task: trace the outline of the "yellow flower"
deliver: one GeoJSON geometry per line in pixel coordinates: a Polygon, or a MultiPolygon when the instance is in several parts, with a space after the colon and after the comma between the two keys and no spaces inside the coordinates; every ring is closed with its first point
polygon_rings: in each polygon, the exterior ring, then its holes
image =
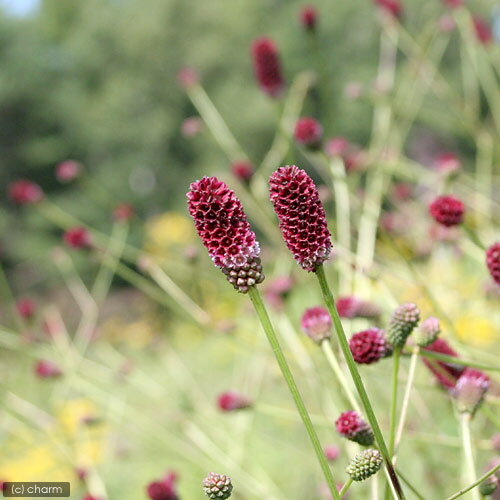
{"type": "Polygon", "coordinates": [[[494,323],[487,319],[486,315],[473,315],[469,314],[458,318],[455,324],[458,336],[467,343],[478,345],[488,345],[499,339],[498,338],[497,330],[494,323]]]}

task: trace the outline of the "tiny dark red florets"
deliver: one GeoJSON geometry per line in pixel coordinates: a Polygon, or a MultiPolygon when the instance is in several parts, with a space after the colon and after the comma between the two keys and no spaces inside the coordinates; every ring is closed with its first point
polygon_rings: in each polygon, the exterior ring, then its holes
{"type": "Polygon", "coordinates": [[[464,204],[458,199],[452,196],[439,196],[429,205],[429,212],[431,215],[438,223],[448,227],[461,224],[463,221],[465,209],[464,204]]]}
{"type": "Polygon", "coordinates": [[[327,226],[325,212],[319,197],[318,191],[312,180],[305,171],[295,166],[286,166],[280,168],[271,175],[270,182],[270,197],[279,220],[280,229],[286,244],[297,262],[307,271],[313,271],[329,257],[331,252],[331,236],[327,226]]]}
{"type": "Polygon", "coordinates": [[[306,30],[310,31],[314,31],[316,28],[318,15],[316,9],[311,5],[306,5],[301,8],[299,19],[301,24],[306,30]]]}
{"type": "Polygon", "coordinates": [[[323,132],[321,124],[313,118],[309,117],[303,117],[298,120],[295,127],[294,135],[295,139],[299,144],[310,147],[319,145],[322,137],[323,132]]]}
{"type": "Polygon", "coordinates": [[[37,203],[43,199],[43,191],[38,185],[28,180],[20,179],[10,184],[8,190],[8,196],[13,203],[17,205],[25,205],[37,203]]]}
{"type": "Polygon", "coordinates": [[[152,482],[147,486],[146,490],[148,497],[152,500],[178,500],[178,497],[175,485],[176,479],[177,481],[177,476],[175,472],[168,472],[164,478],[152,482]]]}
{"type": "MultiPolygon", "coordinates": [[[[443,388],[449,390],[455,387],[456,382],[464,370],[463,366],[451,364],[422,357],[423,362],[432,373],[443,388]]],[[[454,357],[458,357],[457,352],[453,350],[445,340],[441,338],[437,338],[432,344],[422,349],[425,350],[430,351],[454,357]]]]}
{"type": "Polygon", "coordinates": [[[487,249],[486,254],[486,263],[491,276],[496,283],[500,285],[500,242],[496,242],[487,249]]]}
{"type": "Polygon", "coordinates": [[[358,364],[370,364],[376,362],[382,358],[387,356],[392,350],[385,337],[383,330],[376,328],[372,328],[354,334],[349,341],[349,346],[354,359],[358,364]]]}
{"type": "Polygon", "coordinates": [[[274,42],[268,38],[263,37],[255,40],[252,45],[252,53],[255,75],[258,83],[262,90],[271,97],[276,98],[282,94],[284,87],[284,83],[278,51],[274,42]]]}
{"type": "Polygon", "coordinates": [[[350,410],[342,413],[335,422],[337,432],[343,437],[356,442],[365,446],[370,446],[374,440],[373,432],[367,422],[354,410],[350,410]]]}

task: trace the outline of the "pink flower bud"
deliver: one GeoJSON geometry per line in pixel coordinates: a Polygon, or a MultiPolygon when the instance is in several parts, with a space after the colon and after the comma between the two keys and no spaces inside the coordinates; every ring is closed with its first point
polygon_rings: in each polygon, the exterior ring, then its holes
{"type": "Polygon", "coordinates": [[[445,173],[451,173],[457,171],[460,167],[460,161],[458,157],[454,153],[450,152],[446,152],[438,155],[435,160],[434,163],[436,170],[445,173]]]}
{"type": "Polygon", "coordinates": [[[183,122],[181,126],[181,132],[184,137],[188,138],[196,136],[203,128],[203,121],[198,117],[187,117],[183,122]]]}
{"type": "Polygon", "coordinates": [[[263,92],[274,98],[280,97],[284,89],[284,82],[277,48],[275,44],[271,39],[262,37],[255,40],[252,45],[252,51],[254,70],[257,81],[263,92]]]}
{"type": "Polygon", "coordinates": [[[168,472],[164,478],[152,482],[147,486],[146,490],[148,497],[152,500],[178,500],[178,495],[176,490],[175,483],[177,480],[177,476],[175,472],[168,472]]]}
{"type": "Polygon", "coordinates": [[[232,163],[230,167],[233,175],[241,182],[246,183],[251,179],[254,173],[254,168],[252,164],[248,161],[238,161],[232,163]]]}
{"type": "Polygon", "coordinates": [[[294,136],[296,141],[300,144],[308,147],[315,148],[319,146],[322,137],[323,131],[321,124],[313,118],[309,117],[303,117],[298,120],[295,127],[294,136]]]}
{"type": "Polygon", "coordinates": [[[23,318],[28,320],[34,317],[36,309],[36,304],[33,300],[28,298],[17,300],[16,304],[16,308],[19,315],[23,318]]]}
{"type": "Polygon", "coordinates": [[[478,17],[473,17],[473,23],[474,31],[477,39],[481,44],[486,45],[490,44],[492,42],[493,38],[491,27],[487,21],[483,19],[478,17]]]}
{"type": "Polygon", "coordinates": [[[178,83],[182,88],[186,90],[195,85],[199,83],[199,78],[198,74],[194,68],[186,67],[179,70],[177,74],[177,79],[178,83]]]}
{"type": "Polygon", "coordinates": [[[63,373],[61,369],[54,363],[50,361],[44,360],[40,360],[36,362],[35,367],[34,366],[36,376],[43,379],[50,378],[55,378],[60,377],[63,373]]]}
{"type": "Polygon", "coordinates": [[[457,407],[460,412],[474,414],[482,403],[489,386],[490,378],[485,374],[477,370],[467,367],[461,375],[452,391],[452,393],[457,403],[457,407]]]}
{"type": "Polygon", "coordinates": [[[465,210],[464,204],[458,199],[452,196],[439,196],[429,205],[429,212],[431,215],[438,223],[447,227],[462,224],[465,210]]]}
{"type": "Polygon", "coordinates": [[[349,319],[358,318],[377,318],[380,314],[380,308],[372,302],[363,300],[353,296],[340,296],[335,303],[340,317],[349,319]]]}
{"type": "Polygon", "coordinates": [[[80,174],[82,169],[82,165],[78,162],[73,160],[67,160],[62,162],[56,166],[56,177],[59,181],[63,183],[67,183],[72,181],[77,178],[80,174]]]}
{"type": "Polygon", "coordinates": [[[331,335],[332,320],[327,310],[320,306],[310,308],[306,309],[301,318],[301,326],[303,331],[313,340],[318,343],[325,339],[329,338],[331,335]]]}
{"type": "Polygon", "coordinates": [[[8,194],[11,201],[17,205],[22,205],[35,204],[43,199],[43,192],[38,185],[30,181],[22,179],[9,184],[8,194]]]}
{"type": "Polygon", "coordinates": [[[334,445],[329,445],[324,448],[324,454],[328,461],[335,461],[338,457],[340,455],[340,451],[338,447],[334,445]]]}
{"type": "Polygon", "coordinates": [[[402,14],[403,8],[402,3],[398,0],[374,0],[374,3],[378,6],[380,10],[386,13],[395,18],[400,18],[402,14]]]}
{"type": "Polygon", "coordinates": [[[270,182],[270,197],[279,220],[280,229],[286,244],[297,262],[307,271],[314,272],[317,267],[327,260],[331,252],[331,246],[330,233],[327,226],[325,212],[320,200],[318,191],[312,180],[305,171],[295,166],[288,166],[280,168],[271,175],[270,182]]]}
{"type": "Polygon", "coordinates": [[[370,446],[374,441],[374,435],[368,423],[354,410],[350,410],[342,413],[335,422],[336,429],[339,434],[347,439],[358,443],[364,446],[370,446]]]}
{"type": "Polygon", "coordinates": [[[486,254],[486,263],[491,276],[496,283],[500,286],[500,242],[496,242],[487,249],[486,254]]]}
{"type": "Polygon", "coordinates": [[[77,249],[87,249],[92,246],[92,242],[91,237],[89,233],[86,228],[80,227],[74,227],[64,232],[63,239],[66,245],[72,248],[77,249]]]}
{"type": "Polygon", "coordinates": [[[306,5],[301,8],[299,19],[301,24],[305,30],[310,31],[315,31],[316,28],[318,15],[316,9],[311,5],[306,5]]]}
{"type": "Polygon", "coordinates": [[[113,209],[113,221],[128,221],[134,216],[135,212],[134,207],[130,204],[126,203],[122,203],[118,205],[113,209]]]}
{"type": "Polygon", "coordinates": [[[356,363],[361,364],[372,364],[392,353],[392,349],[387,341],[383,330],[376,328],[372,328],[354,334],[349,341],[349,347],[356,363]]]}
{"type": "Polygon", "coordinates": [[[217,401],[217,405],[220,411],[229,412],[233,411],[247,408],[252,406],[251,400],[245,396],[238,393],[234,391],[228,391],[219,395],[217,401]]]}

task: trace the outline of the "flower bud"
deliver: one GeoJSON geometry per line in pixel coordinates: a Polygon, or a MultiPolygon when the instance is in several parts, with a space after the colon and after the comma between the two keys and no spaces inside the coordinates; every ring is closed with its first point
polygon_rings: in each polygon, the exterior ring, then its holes
{"type": "MultiPolygon", "coordinates": [[[[426,359],[424,356],[423,362],[432,373],[443,388],[448,390],[453,389],[459,377],[464,370],[463,366],[438,361],[431,359],[426,359]]],[[[423,349],[427,351],[435,352],[439,354],[444,354],[453,357],[458,357],[458,355],[443,338],[439,338],[431,344],[423,349]]]]}
{"type": "Polygon", "coordinates": [[[40,360],[36,362],[34,369],[36,376],[43,379],[56,378],[60,377],[63,373],[61,369],[53,362],[45,360],[40,360]]]}
{"type": "Polygon", "coordinates": [[[303,331],[313,340],[318,343],[325,339],[329,338],[331,335],[332,320],[327,310],[319,305],[305,310],[301,319],[301,326],[303,331]]]}
{"type": "Polygon", "coordinates": [[[20,317],[27,320],[32,319],[35,313],[36,309],[36,305],[34,301],[28,298],[17,300],[16,305],[16,309],[20,317]]]}
{"type": "Polygon", "coordinates": [[[356,455],[347,468],[346,471],[354,481],[362,481],[367,479],[376,473],[381,468],[382,462],[382,457],[379,451],[374,449],[368,449],[360,452],[356,455]]]}
{"type": "Polygon", "coordinates": [[[387,334],[387,338],[390,344],[395,347],[402,348],[406,342],[406,340],[420,320],[420,312],[417,306],[412,303],[407,303],[398,307],[393,313],[389,322],[387,334]]]}
{"type": "Polygon", "coordinates": [[[297,143],[306,147],[313,149],[319,148],[323,133],[323,131],[321,124],[313,118],[309,117],[303,117],[298,120],[295,127],[294,136],[297,143]]]}
{"type": "Polygon", "coordinates": [[[254,168],[252,164],[248,161],[238,161],[232,163],[230,167],[231,171],[235,178],[244,183],[248,183],[253,176],[254,172],[254,168]]]}
{"type": "Polygon", "coordinates": [[[463,221],[465,209],[464,204],[458,199],[452,196],[439,196],[429,205],[429,214],[440,224],[449,227],[461,224],[463,221]]]}
{"type": "Polygon", "coordinates": [[[336,429],[339,434],[349,440],[365,446],[371,446],[374,442],[374,435],[368,423],[354,410],[350,410],[342,413],[335,422],[336,429]]]}
{"type": "Polygon", "coordinates": [[[496,283],[500,286],[500,242],[496,242],[486,250],[486,263],[491,276],[496,283]]]}
{"type": "Polygon", "coordinates": [[[86,228],[80,227],[74,227],[64,232],[63,238],[66,245],[72,248],[77,249],[89,249],[92,245],[92,240],[90,234],[86,228]]]}
{"type": "Polygon", "coordinates": [[[213,499],[224,500],[230,497],[232,493],[233,487],[230,477],[222,474],[218,474],[211,472],[203,481],[203,489],[208,498],[213,499]]]}
{"type": "Polygon", "coordinates": [[[468,413],[472,415],[475,413],[482,403],[485,395],[489,387],[489,377],[484,373],[472,368],[466,368],[461,375],[452,391],[452,393],[456,400],[458,410],[462,413],[468,413]]]}
{"type": "Polygon", "coordinates": [[[268,38],[263,37],[255,40],[252,45],[252,53],[255,75],[258,83],[263,92],[273,98],[280,97],[284,89],[284,83],[278,51],[274,42],[268,38]]]}
{"type": "Polygon", "coordinates": [[[233,411],[247,408],[252,406],[251,400],[245,396],[233,391],[228,391],[219,395],[217,401],[217,405],[220,410],[225,412],[229,412],[233,411]]]}
{"type": "Polygon", "coordinates": [[[56,166],[56,177],[60,182],[64,183],[68,183],[76,179],[80,175],[82,170],[82,166],[79,162],[72,160],[67,160],[60,163],[56,166]]]}
{"type": "Polygon", "coordinates": [[[8,196],[13,203],[17,205],[25,205],[37,203],[43,199],[44,194],[40,187],[36,184],[30,181],[23,179],[10,183],[8,190],[8,196]]]}
{"type": "Polygon", "coordinates": [[[480,494],[484,496],[489,496],[493,494],[496,490],[499,482],[497,477],[494,473],[482,482],[480,483],[479,490],[480,494]]]}
{"type": "Polygon", "coordinates": [[[429,317],[421,323],[420,327],[416,331],[414,335],[416,344],[421,347],[425,347],[433,343],[438,337],[441,331],[440,324],[438,319],[434,317],[429,317]]]}
{"type": "Polygon", "coordinates": [[[358,318],[377,318],[380,314],[380,308],[373,302],[363,300],[353,296],[340,296],[336,301],[336,306],[340,317],[349,319],[358,318]]]}
{"type": "Polygon", "coordinates": [[[349,342],[349,347],[356,363],[363,364],[371,364],[376,362],[382,358],[389,356],[392,352],[392,347],[388,342],[385,336],[384,331],[377,328],[372,328],[367,330],[356,333],[352,336],[349,342]]]}

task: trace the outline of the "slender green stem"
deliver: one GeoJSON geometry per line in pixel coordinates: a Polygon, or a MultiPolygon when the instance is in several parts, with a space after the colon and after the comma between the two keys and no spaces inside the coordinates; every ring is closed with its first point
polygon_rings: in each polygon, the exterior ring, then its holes
{"type": "Polygon", "coordinates": [[[391,482],[394,488],[394,492],[399,499],[404,499],[405,497],[391,461],[390,455],[368,396],[349,347],[347,339],[339,316],[336,308],[334,299],[326,279],[323,266],[321,265],[316,268],[316,275],[326,304],[333,321],[339,342],[356,388],[365,410],[366,415],[371,426],[379,449],[384,459],[385,465],[391,482]]]}
{"type": "Polygon", "coordinates": [[[335,500],[340,500],[335,484],[335,480],[328,464],[310,417],[282,350],[268,314],[259,292],[256,287],[251,287],[249,291],[249,295],[272,349],[283,376],[293,398],[309,437],[326,480],[329,489],[332,496],[335,500]]]}
{"type": "MultiPolygon", "coordinates": [[[[463,476],[468,482],[473,483],[476,481],[475,465],[473,455],[470,428],[471,415],[468,413],[462,413],[460,416],[461,432],[464,455],[464,461],[463,476]]],[[[472,498],[475,500],[480,500],[479,492],[476,489],[472,494],[472,498]]]]}
{"type": "Polygon", "coordinates": [[[321,342],[321,347],[329,364],[336,376],[340,384],[343,389],[348,400],[353,409],[360,413],[361,411],[360,407],[351,389],[350,383],[346,378],[340,366],[336,356],[328,339],[326,339],[321,342]]]}
{"type": "Polygon", "coordinates": [[[393,354],[392,390],[390,417],[389,449],[389,453],[392,458],[394,451],[395,444],[396,426],[396,422],[398,387],[398,377],[399,371],[401,347],[395,347],[393,354]]]}
{"type": "Polygon", "coordinates": [[[500,371],[500,367],[460,358],[455,357],[423,349],[419,350],[419,355],[428,358],[436,359],[436,360],[452,364],[471,367],[483,370],[496,371],[500,371]]]}
{"type": "Polygon", "coordinates": [[[456,493],[446,499],[447,500],[454,500],[460,497],[477,486],[482,482],[499,470],[500,470],[500,464],[498,464],[492,468],[474,482],[467,487],[460,490],[456,493]]]}
{"type": "Polygon", "coordinates": [[[396,469],[396,472],[401,479],[406,485],[415,495],[415,496],[421,500],[426,500],[419,492],[416,487],[413,486],[409,481],[399,470],[400,469],[396,469]]]}
{"type": "Polygon", "coordinates": [[[353,482],[353,479],[351,478],[350,477],[342,487],[339,493],[340,498],[342,499],[349,489],[353,482]]]}
{"type": "Polygon", "coordinates": [[[395,446],[393,452],[393,460],[396,464],[396,458],[395,453],[397,450],[402,437],[409,405],[410,397],[412,389],[415,376],[417,362],[418,358],[418,354],[420,349],[419,347],[415,347],[410,361],[410,366],[406,385],[403,400],[395,441],[395,446]]]}

